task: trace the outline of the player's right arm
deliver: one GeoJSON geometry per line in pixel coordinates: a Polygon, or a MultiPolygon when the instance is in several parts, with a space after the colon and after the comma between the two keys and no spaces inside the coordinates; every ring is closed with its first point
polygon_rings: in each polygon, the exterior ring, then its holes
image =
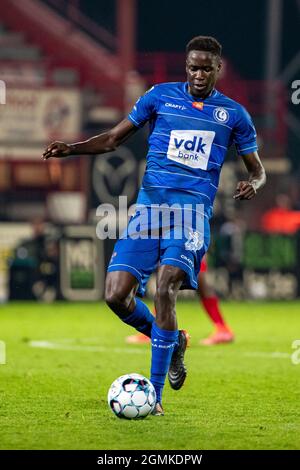
{"type": "Polygon", "coordinates": [[[57,141],[51,143],[45,150],[41,159],[46,160],[52,157],[61,158],[72,155],[95,154],[100,154],[112,151],[125,141],[138,130],[138,127],[133,124],[129,119],[125,119],[111,129],[93,137],[85,141],[69,144],[57,141]]]}

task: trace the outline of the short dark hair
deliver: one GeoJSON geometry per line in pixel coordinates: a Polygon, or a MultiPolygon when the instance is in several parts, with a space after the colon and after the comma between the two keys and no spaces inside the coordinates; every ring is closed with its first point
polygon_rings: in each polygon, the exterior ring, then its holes
{"type": "Polygon", "coordinates": [[[217,56],[221,56],[222,51],[222,47],[220,43],[213,37],[209,36],[196,36],[189,41],[186,47],[186,53],[188,54],[190,51],[195,50],[205,51],[210,52],[215,55],[217,56]]]}

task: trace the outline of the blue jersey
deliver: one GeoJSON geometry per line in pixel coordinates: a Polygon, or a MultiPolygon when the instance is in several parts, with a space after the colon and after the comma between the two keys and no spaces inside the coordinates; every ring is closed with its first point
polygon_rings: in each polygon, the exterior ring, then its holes
{"type": "Polygon", "coordinates": [[[237,154],[243,155],[257,150],[256,135],[255,129],[251,118],[243,106],[214,89],[210,95],[203,100],[193,97],[188,91],[188,83],[165,83],[154,86],[139,99],[128,116],[129,120],[137,127],[142,127],[148,120],[150,125],[149,144],[146,169],[141,188],[138,197],[137,203],[149,206],[153,204],[203,204],[206,217],[210,218],[212,214],[212,208],[219,181],[220,172],[228,149],[233,142],[236,146],[237,154]]]}

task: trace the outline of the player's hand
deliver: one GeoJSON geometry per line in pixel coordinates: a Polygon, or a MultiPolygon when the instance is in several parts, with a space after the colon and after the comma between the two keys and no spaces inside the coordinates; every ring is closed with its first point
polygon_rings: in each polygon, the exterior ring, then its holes
{"type": "Polygon", "coordinates": [[[42,160],[46,160],[52,157],[59,158],[68,157],[71,153],[71,146],[63,142],[57,141],[52,143],[47,147],[42,156],[42,160]]]}
{"type": "Polygon", "coordinates": [[[256,190],[254,186],[251,182],[247,181],[239,181],[237,185],[236,191],[233,197],[234,199],[241,200],[249,200],[253,198],[256,194],[256,190]]]}

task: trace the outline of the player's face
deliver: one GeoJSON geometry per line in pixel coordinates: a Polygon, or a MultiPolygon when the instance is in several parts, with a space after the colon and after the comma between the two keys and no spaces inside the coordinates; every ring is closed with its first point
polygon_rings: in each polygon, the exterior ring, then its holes
{"type": "Polygon", "coordinates": [[[219,57],[209,52],[194,50],[195,51],[190,51],[187,57],[186,65],[187,79],[189,87],[189,93],[196,97],[204,98],[209,95],[209,94],[214,87],[217,80],[219,71],[221,67],[221,62],[219,57]]]}

